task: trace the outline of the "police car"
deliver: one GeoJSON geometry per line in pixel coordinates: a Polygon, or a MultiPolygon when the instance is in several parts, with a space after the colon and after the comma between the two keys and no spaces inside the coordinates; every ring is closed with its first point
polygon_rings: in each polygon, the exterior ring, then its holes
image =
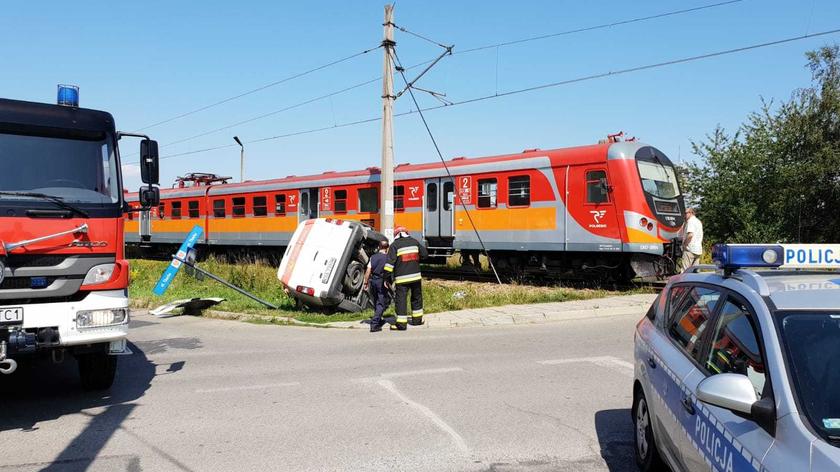
{"type": "Polygon", "coordinates": [[[635,376],[632,414],[635,427],[636,459],[641,471],[660,470],[665,463],[674,471],[840,471],[840,272],[824,269],[840,269],[840,244],[836,245],[718,245],[712,249],[716,266],[699,266],[672,278],[637,327],[635,339],[635,376]],[[747,267],[776,270],[752,270],[747,267]]]}

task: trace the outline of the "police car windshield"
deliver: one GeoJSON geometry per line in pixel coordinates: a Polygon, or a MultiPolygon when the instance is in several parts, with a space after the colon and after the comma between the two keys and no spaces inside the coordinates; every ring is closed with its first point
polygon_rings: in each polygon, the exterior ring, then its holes
{"type": "Polygon", "coordinates": [[[674,169],[673,167],[664,165],[657,161],[637,160],[637,163],[643,188],[645,192],[656,197],[666,199],[673,199],[679,196],[679,189],[674,169]]]}
{"type": "Polygon", "coordinates": [[[840,438],[840,394],[840,367],[837,362],[840,358],[840,312],[827,313],[823,312],[779,312],[779,324],[788,364],[799,405],[816,431],[824,438],[837,445],[840,438]]]}

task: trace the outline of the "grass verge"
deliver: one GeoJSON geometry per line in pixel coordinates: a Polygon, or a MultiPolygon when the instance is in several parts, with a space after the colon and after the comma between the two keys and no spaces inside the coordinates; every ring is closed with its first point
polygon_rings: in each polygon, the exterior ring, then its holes
{"type": "MultiPolygon", "coordinates": [[[[200,267],[236,285],[277,306],[281,310],[272,310],[212,280],[198,281],[181,271],[163,297],[156,297],[151,291],[168,263],[141,259],[131,261],[131,281],[129,292],[132,308],[153,308],[175,300],[202,297],[222,297],[227,300],[216,308],[221,311],[274,316],[280,318],[290,317],[306,323],[324,323],[338,321],[355,321],[369,318],[373,312],[324,314],[296,311],[293,300],[284,294],[276,275],[276,268],[264,264],[251,262],[238,264],[224,263],[211,259],[201,263],[200,267]]],[[[424,310],[427,314],[445,311],[516,304],[525,304],[588,299],[626,293],[592,288],[548,287],[511,284],[503,285],[469,282],[438,280],[423,280],[424,310]]],[[[393,303],[387,313],[393,315],[393,303]]]]}

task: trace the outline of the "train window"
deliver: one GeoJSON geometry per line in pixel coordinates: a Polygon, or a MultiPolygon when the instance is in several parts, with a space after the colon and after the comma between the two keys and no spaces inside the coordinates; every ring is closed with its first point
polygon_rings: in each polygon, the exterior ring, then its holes
{"type": "Polygon", "coordinates": [[[358,189],[359,207],[359,212],[365,212],[374,213],[378,211],[378,193],[376,188],[358,189]]]}
{"type": "Polygon", "coordinates": [[[213,214],[215,218],[225,218],[226,214],[226,205],[225,200],[221,199],[213,200],[213,214]]]}
{"type": "Polygon", "coordinates": [[[165,217],[165,203],[163,202],[161,202],[158,207],[158,215],[159,219],[164,219],[165,217]]]}
{"type": "Polygon", "coordinates": [[[586,172],[586,187],[587,203],[594,204],[609,202],[609,195],[606,171],[600,170],[586,172]]]}
{"type": "Polygon", "coordinates": [[[437,183],[428,183],[426,190],[426,210],[432,212],[437,211],[438,200],[437,187],[437,183]]]}
{"type": "Polygon", "coordinates": [[[265,196],[257,196],[253,198],[252,202],[253,206],[253,213],[255,217],[260,217],[267,216],[267,200],[265,196]]]}
{"type": "Polygon", "coordinates": [[[275,195],[275,214],[279,216],[285,215],[286,211],[285,207],[286,199],[286,195],[282,194],[277,194],[279,195],[275,195]]]}
{"type": "Polygon", "coordinates": [[[404,186],[400,185],[401,186],[395,186],[393,191],[394,199],[394,208],[396,211],[400,211],[404,210],[404,186]]]}
{"type": "Polygon", "coordinates": [[[244,217],[246,213],[245,202],[245,197],[236,197],[232,199],[232,217],[244,217]]]}
{"type": "Polygon", "coordinates": [[[478,180],[478,200],[477,204],[478,208],[495,208],[497,205],[497,179],[493,178],[494,179],[482,179],[478,180]]]}
{"type": "Polygon", "coordinates": [[[333,192],[334,200],[334,213],[346,213],[347,209],[347,190],[336,190],[333,192]]]}
{"type": "Polygon", "coordinates": [[[181,217],[181,211],[182,203],[179,201],[174,201],[171,205],[171,217],[174,219],[180,219],[181,217]]]}
{"type": "Polygon", "coordinates": [[[508,206],[530,206],[530,176],[516,176],[508,178],[508,206]]]}
{"type": "Polygon", "coordinates": [[[452,205],[455,201],[455,184],[450,181],[443,183],[443,209],[446,211],[452,211],[452,205]]]}
{"type": "Polygon", "coordinates": [[[188,202],[188,217],[191,218],[199,218],[200,216],[199,207],[199,203],[197,200],[193,200],[188,202]]]}

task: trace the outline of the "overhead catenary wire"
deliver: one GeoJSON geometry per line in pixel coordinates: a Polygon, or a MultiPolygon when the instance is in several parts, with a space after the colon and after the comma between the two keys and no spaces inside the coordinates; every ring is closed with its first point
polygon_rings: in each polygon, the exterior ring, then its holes
{"type": "MultiPolygon", "coordinates": [[[[451,102],[451,104],[443,104],[394,114],[395,118],[424,111],[428,111],[457,106],[546,89],[641,71],[654,69],[728,55],[794,42],[817,37],[840,33],[840,28],[834,29],[735,48],[654,63],[614,70],[538,85],[451,102]]],[[[373,122],[380,121],[382,117],[374,117],[328,126],[272,136],[250,141],[251,143],[262,142],[357,125],[373,122]]],[[[226,148],[235,146],[233,145],[225,145],[216,147],[185,152],[161,157],[162,158],[169,158],[226,148]]]]}
{"type": "MultiPolygon", "coordinates": [[[[429,137],[444,168],[450,181],[454,182],[455,180],[426,119],[413,91],[413,85],[417,79],[410,81],[406,78],[404,69],[395,51],[392,49],[394,60],[397,67],[397,71],[400,75],[420,117],[429,137]]],[[[488,260],[488,263],[494,274],[499,285],[503,285],[491,257],[475,224],[466,203],[457,194],[456,198],[461,204],[479,243],[484,253],[488,260]]],[[[452,47],[446,45],[447,52],[451,51],[452,47]]]]}
{"type": "Polygon", "coordinates": [[[541,40],[562,36],[592,31],[641,22],[705,10],[742,2],[744,0],[729,0],[726,1],[689,8],[671,11],[640,17],[606,23],[562,31],[501,42],[475,47],[454,52],[454,54],[464,54],[483,50],[541,40]]]}
{"type": "Polygon", "coordinates": [[[215,107],[244,97],[278,85],[300,78],[321,70],[340,64],[378,49],[382,45],[370,48],[318,66],[263,85],[258,87],[218,101],[200,107],[139,128],[137,131],[142,131],[186,117],[215,107]]]}
{"type": "MultiPolygon", "coordinates": [[[[730,0],[691,8],[677,10],[590,26],[480,46],[458,51],[453,51],[452,55],[459,55],[493,48],[497,49],[496,61],[498,67],[498,53],[500,47],[596,30],[657,19],[704,10],[741,2],[744,0],[730,0]]],[[[324,99],[332,97],[381,80],[381,76],[346,87],[327,94],[237,122],[160,145],[164,147],[185,142],[255,121],[303,106],[324,99]]],[[[246,92],[152,124],[139,129],[140,131],[176,120],[214,107],[260,91],[346,61],[377,49],[377,47],[352,55],[257,88],[246,92]]],[[[447,46],[398,25],[393,25],[399,30],[444,48],[447,46]]],[[[405,70],[411,70],[431,63],[436,59],[431,59],[406,67],[405,70]]]]}

